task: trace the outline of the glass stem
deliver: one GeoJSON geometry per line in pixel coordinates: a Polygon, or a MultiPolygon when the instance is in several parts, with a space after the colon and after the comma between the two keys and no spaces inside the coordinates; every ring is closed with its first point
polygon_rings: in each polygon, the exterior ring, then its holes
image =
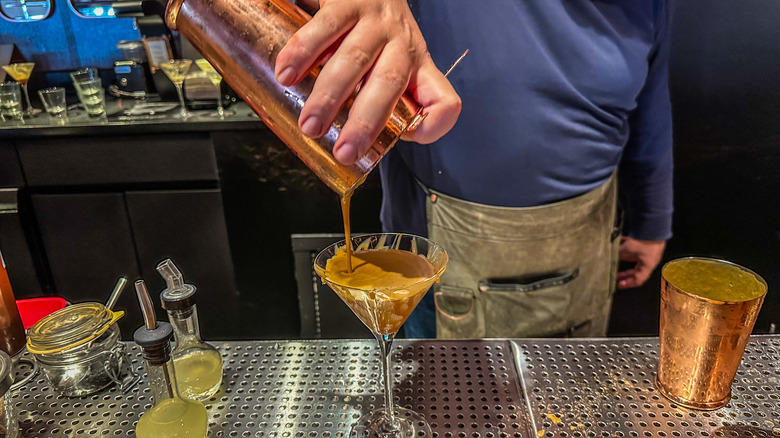
{"type": "Polygon", "coordinates": [[[27,106],[26,113],[30,114],[31,112],[32,114],[32,108],[31,103],[28,92],[28,88],[27,83],[25,83],[21,85],[23,90],[27,106]]]}
{"type": "Polygon", "coordinates": [[[385,408],[387,415],[387,419],[386,430],[396,430],[396,425],[394,413],[393,392],[393,380],[391,368],[392,345],[395,334],[384,335],[374,334],[379,344],[381,359],[381,367],[384,389],[385,408]]]}
{"type": "Polygon", "coordinates": [[[182,84],[176,83],[178,84],[175,84],[181,108],[181,109],[180,113],[182,117],[187,117],[188,113],[186,109],[185,103],[183,95],[182,84]]]}
{"type": "Polygon", "coordinates": [[[220,118],[223,119],[224,117],[224,110],[222,100],[221,88],[221,84],[217,84],[218,95],[217,99],[217,103],[218,107],[217,110],[220,118]]]}

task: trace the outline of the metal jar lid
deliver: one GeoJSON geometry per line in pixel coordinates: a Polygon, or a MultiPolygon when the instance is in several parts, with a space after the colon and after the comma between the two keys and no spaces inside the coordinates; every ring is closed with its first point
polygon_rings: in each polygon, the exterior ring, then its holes
{"type": "Polygon", "coordinates": [[[48,354],[60,352],[81,345],[99,337],[114,323],[124,316],[124,311],[112,311],[99,302],[88,302],[71,305],[48,315],[36,323],[28,332],[27,349],[34,354],[48,354]]]}
{"type": "Polygon", "coordinates": [[[3,397],[8,391],[12,385],[14,379],[12,365],[12,361],[9,355],[3,351],[0,351],[0,397],[3,397]]]}

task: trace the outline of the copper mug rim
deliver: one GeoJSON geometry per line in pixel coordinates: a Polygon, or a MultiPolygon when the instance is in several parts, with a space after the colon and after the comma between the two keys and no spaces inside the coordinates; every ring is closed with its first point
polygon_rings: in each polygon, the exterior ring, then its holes
{"type": "Polygon", "coordinates": [[[674,259],[669,261],[664,264],[661,270],[661,275],[662,281],[672,286],[674,292],[682,294],[695,299],[714,304],[723,305],[749,302],[763,299],[766,295],[768,291],[768,285],[764,278],[754,271],[739,264],[723,259],[710,257],[694,256],[687,256],[674,259]],[[685,290],[677,286],[672,282],[668,280],[664,274],[665,269],[671,264],[691,260],[698,260],[709,261],[729,265],[751,274],[763,285],[763,294],[748,300],[738,301],[720,300],[704,297],[694,293],[685,290]]]}

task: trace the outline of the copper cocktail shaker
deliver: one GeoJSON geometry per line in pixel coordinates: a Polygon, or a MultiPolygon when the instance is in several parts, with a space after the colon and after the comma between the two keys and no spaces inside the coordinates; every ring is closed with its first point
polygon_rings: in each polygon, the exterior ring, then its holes
{"type": "Polygon", "coordinates": [[[275,79],[274,68],[277,55],[294,33],[311,18],[289,0],[171,0],[168,4],[165,16],[168,26],[179,31],[222,75],[227,83],[253,108],[273,132],[310,168],[333,190],[341,195],[349,193],[362,183],[368,174],[399,138],[404,131],[413,129],[423,118],[419,106],[409,97],[403,96],[377,139],[367,153],[353,165],[345,166],[337,162],[332,154],[333,146],[347,117],[351,102],[347,102],[326,134],[318,139],[308,138],[300,132],[297,122],[302,107],[313,87],[320,68],[315,69],[296,85],[291,87],[280,86],[275,79]]]}
{"type": "MultiPolygon", "coordinates": [[[[666,397],[679,404],[690,408],[707,410],[722,407],[730,400],[731,386],[767,290],[766,282],[759,276],[746,268],[721,260],[695,257],[672,260],[662,268],[659,360],[655,387],[666,397]],[[721,275],[732,273],[748,280],[754,291],[752,298],[738,301],[705,298],[697,294],[690,285],[695,283],[688,282],[689,287],[684,287],[669,278],[668,269],[674,265],[692,273],[696,268],[691,263],[718,268],[721,275]]],[[[713,284],[721,283],[724,290],[729,287],[730,278],[718,278],[713,284]]]]}

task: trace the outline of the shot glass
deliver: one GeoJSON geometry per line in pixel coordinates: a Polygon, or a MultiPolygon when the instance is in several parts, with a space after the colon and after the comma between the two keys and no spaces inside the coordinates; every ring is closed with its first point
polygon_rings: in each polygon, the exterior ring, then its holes
{"type": "Polygon", "coordinates": [[[74,83],[75,84],[81,82],[99,78],[98,74],[97,69],[90,67],[87,67],[71,72],[70,75],[74,83]]]}
{"type": "Polygon", "coordinates": [[[102,81],[98,78],[75,83],[77,94],[89,117],[106,117],[105,102],[105,91],[102,87],[102,81]]]}
{"type": "Polygon", "coordinates": [[[61,87],[52,87],[44,89],[38,91],[39,96],[43,104],[46,111],[52,120],[61,123],[67,122],[66,99],[65,89],[61,87]]]}
{"type": "Polygon", "coordinates": [[[4,118],[20,121],[23,121],[22,101],[20,85],[15,82],[0,83],[0,112],[4,118]]]}
{"type": "Polygon", "coordinates": [[[661,394],[678,404],[693,409],[710,410],[719,408],[727,404],[730,399],[732,383],[767,290],[767,284],[760,276],[748,269],[727,261],[697,257],[691,257],[669,261],[662,269],[659,360],[656,379],[656,387],[661,394]]]}
{"type": "Polygon", "coordinates": [[[77,94],[82,93],[90,94],[94,94],[94,90],[102,88],[102,80],[99,78],[95,78],[91,79],[82,79],[78,81],[74,80],[74,87],[77,93],[77,94]]]}

